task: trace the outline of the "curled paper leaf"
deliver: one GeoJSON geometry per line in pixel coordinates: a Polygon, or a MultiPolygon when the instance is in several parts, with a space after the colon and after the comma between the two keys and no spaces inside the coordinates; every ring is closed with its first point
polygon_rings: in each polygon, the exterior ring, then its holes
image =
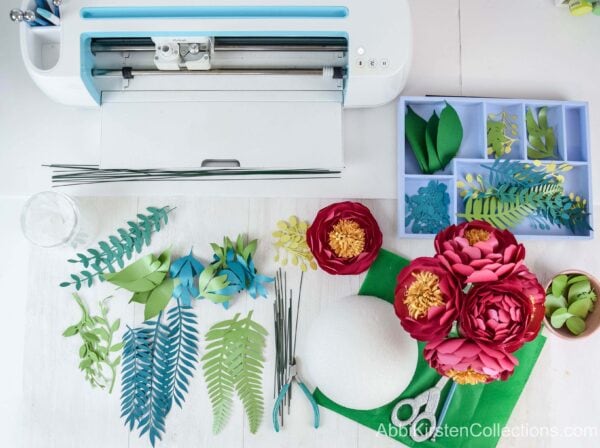
{"type": "Polygon", "coordinates": [[[199,291],[195,284],[195,278],[204,270],[204,266],[194,257],[191,250],[190,251],[189,255],[180,258],[173,262],[169,271],[171,277],[178,279],[179,283],[175,288],[173,292],[173,296],[181,300],[182,305],[187,306],[191,306],[191,299],[199,296],[199,291]]]}

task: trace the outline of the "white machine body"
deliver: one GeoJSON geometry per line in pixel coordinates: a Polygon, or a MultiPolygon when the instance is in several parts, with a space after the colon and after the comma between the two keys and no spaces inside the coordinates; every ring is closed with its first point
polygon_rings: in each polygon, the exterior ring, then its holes
{"type": "MultiPolygon", "coordinates": [[[[409,8],[406,0],[330,0],[324,4],[314,0],[279,0],[265,3],[257,0],[169,0],[64,0],[60,12],[61,25],[30,27],[24,23],[20,24],[22,55],[28,72],[40,89],[57,102],[73,106],[102,108],[102,168],[174,168],[206,166],[210,161],[234,161],[232,168],[321,168],[342,169],[343,163],[341,108],[346,107],[372,107],[387,103],[397,97],[405,85],[410,63],[412,46],[409,8]],[[170,151],[158,151],[165,142],[170,142],[170,151]],[[146,154],[142,163],[139,157],[141,150],[146,154]]],[[[22,9],[33,9],[35,0],[23,0],[22,9]]]]}

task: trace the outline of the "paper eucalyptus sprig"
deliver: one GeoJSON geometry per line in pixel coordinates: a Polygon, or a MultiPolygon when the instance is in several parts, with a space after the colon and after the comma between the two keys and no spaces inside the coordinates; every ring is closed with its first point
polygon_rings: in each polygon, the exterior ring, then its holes
{"type": "Polygon", "coordinates": [[[487,151],[488,155],[494,155],[496,159],[508,154],[512,151],[512,145],[518,141],[517,135],[518,135],[517,115],[509,114],[506,110],[496,114],[488,114],[487,123],[487,151]]]}
{"type": "Polygon", "coordinates": [[[123,268],[126,260],[130,260],[134,253],[140,253],[142,249],[150,244],[152,234],[161,230],[168,222],[168,215],[173,209],[167,206],[161,208],[147,207],[148,215],[137,214],[138,221],[128,221],[128,229],[121,228],[117,229],[117,235],[110,235],[106,241],[100,241],[95,248],[90,248],[84,253],[76,253],[77,258],[69,259],[69,263],[82,265],[84,269],[79,274],[71,274],[71,281],[65,281],[60,284],[61,287],[74,286],[77,291],[83,286],[91,287],[95,278],[104,282],[106,273],[115,273],[117,268],[123,268]]]}
{"type": "Polygon", "coordinates": [[[290,216],[288,220],[280,220],[277,224],[277,230],[272,233],[272,236],[277,239],[274,245],[277,250],[274,260],[284,267],[289,263],[294,266],[299,266],[302,272],[306,272],[309,268],[313,270],[317,270],[317,264],[308,246],[306,238],[306,232],[309,226],[309,222],[298,219],[296,216],[290,216]]]}
{"type": "Polygon", "coordinates": [[[242,402],[247,416],[251,433],[256,433],[261,423],[264,412],[264,401],[262,387],[262,375],[264,367],[264,349],[268,332],[259,324],[252,319],[253,312],[251,310],[246,317],[241,319],[239,312],[231,319],[220,322],[212,326],[205,337],[207,342],[206,353],[202,358],[204,374],[213,411],[213,432],[217,434],[222,431],[230,418],[233,402],[234,390],[242,402]]]}
{"type": "Polygon", "coordinates": [[[116,378],[116,369],[121,360],[121,356],[115,354],[123,348],[122,342],[114,343],[114,337],[120,326],[120,319],[111,323],[108,318],[108,307],[105,300],[99,303],[100,315],[92,316],[83,300],[74,292],[73,297],[80,309],[82,314],[80,321],[69,327],[63,332],[63,336],[68,337],[79,335],[82,341],[79,353],[80,360],[79,367],[85,374],[85,378],[93,387],[108,388],[108,392],[112,393],[116,378]]]}
{"type": "Polygon", "coordinates": [[[577,274],[566,275],[561,273],[554,278],[547,293],[545,305],[546,309],[546,315],[550,320],[552,327],[557,328],[561,328],[566,325],[567,329],[573,334],[577,336],[585,331],[586,327],[585,319],[594,308],[597,296],[591,285],[589,278],[585,275],[577,274]]]}

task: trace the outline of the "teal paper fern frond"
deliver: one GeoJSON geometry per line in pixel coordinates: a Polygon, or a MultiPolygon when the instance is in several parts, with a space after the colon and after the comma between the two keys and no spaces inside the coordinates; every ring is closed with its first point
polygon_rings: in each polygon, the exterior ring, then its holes
{"type": "Polygon", "coordinates": [[[131,260],[133,253],[140,253],[144,246],[149,246],[152,234],[161,230],[168,222],[168,215],[173,209],[167,206],[161,208],[147,207],[148,215],[137,214],[138,222],[128,221],[128,229],[121,228],[117,229],[118,236],[114,235],[109,236],[106,241],[100,241],[95,248],[87,249],[86,253],[77,253],[75,258],[67,260],[69,263],[82,265],[84,269],[77,274],[71,274],[71,280],[63,282],[59,286],[64,287],[74,286],[78,291],[84,285],[90,287],[96,278],[104,282],[104,273],[108,272],[115,273],[117,268],[123,269],[126,260],[131,260]]]}
{"type": "Polygon", "coordinates": [[[124,337],[121,408],[121,414],[130,430],[136,427],[140,430],[140,437],[147,433],[152,445],[161,439],[166,429],[165,420],[172,407],[173,401],[181,407],[188,389],[189,381],[198,358],[196,319],[190,308],[183,308],[177,300],[177,305],[167,311],[167,317],[164,323],[162,312],[156,320],[144,322],[141,327],[127,330],[124,337]]]}
{"type": "Polygon", "coordinates": [[[252,311],[246,317],[240,320],[238,313],[232,319],[215,324],[206,335],[207,346],[206,353],[202,359],[204,374],[213,411],[213,433],[218,433],[224,428],[231,414],[232,400],[234,389],[242,402],[248,419],[251,433],[256,433],[261,423],[264,412],[264,401],[262,393],[262,375],[264,359],[263,354],[267,332],[262,326],[252,320],[252,311]]]}

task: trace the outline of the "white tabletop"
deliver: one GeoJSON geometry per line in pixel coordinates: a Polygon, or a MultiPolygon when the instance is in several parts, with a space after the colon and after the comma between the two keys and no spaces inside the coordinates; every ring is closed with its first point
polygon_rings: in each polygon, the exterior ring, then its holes
{"type": "MultiPolygon", "coordinates": [[[[4,255],[0,263],[0,278],[5,306],[0,338],[4,361],[0,415],[3,445],[14,447],[148,446],[135,435],[128,437],[118,417],[118,397],[90,390],[75,367],[76,346],[59,335],[75,316],[67,292],[54,286],[68,270],[63,253],[31,250],[20,234],[18,216],[25,196],[49,186],[49,172],[39,165],[48,162],[94,162],[98,158],[92,143],[98,131],[98,113],[58,106],[41,94],[26,74],[19,56],[17,30],[3,17],[4,53],[0,63],[0,242],[4,255]]],[[[565,10],[554,7],[552,0],[412,0],[415,53],[410,79],[404,93],[580,100],[590,101],[591,142],[600,141],[599,88],[600,61],[596,56],[600,33],[600,17],[571,18],[565,10]]],[[[431,241],[396,240],[395,185],[395,104],[376,109],[347,111],[344,118],[352,181],[314,187],[292,183],[276,189],[258,184],[248,190],[229,185],[156,189],[111,188],[104,191],[79,191],[84,194],[125,194],[132,197],[87,199],[98,211],[103,235],[144,205],[168,203],[179,207],[180,213],[168,230],[154,241],[156,251],[171,242],[182,254],[191,244],[206,251],[206,243],[226,234],[245,233],[264,239],[261,249],[265,271],[273,270],[269,260],[268,234],[275,221],[292,213],[308,218],[329,201],[317,197],[341,197],[388,198],[368,201],[385,232],[384,246],[409,258],[432,253],[431,241]],[[316,199],[206,199],[216,195],[310,197],[316,199]],[[375,162],[364,161],[375,147],[375,162]]],[[[596,428],[595,438],[504,437],[499,446],[564,446],[569,442],[588,448],[600,444],[600,390],[596,372],[600,371],[599,335],[570,344],[550,337],[509,424],[510,428],[556,428],[559,432],[589,426],[596,428]]],[[[382,447],[399,445],[328,411],[323,411],[323,427],[315,432],[309,425],[310,413],[299,399],[284,433],[275,436],[266,420],[257,436],[250,436],[244,427],[240,406],[224,433],[214,440],[210,434],[210,414],[201,377],[197,374],[187,406],[169,416],[166,446],[262,446],[382,447]]],[[[579,268],[600,274],[600,243],[596,240],[584,242],[527,242],[528,263],[542,278],[566,268],[579,268]]],[[[304,327],[328,297],[355,293],[363,277],[335,278],[317,272],[310,277],[304,327]]],[[[241,311],[254,306],[261,323],[268,325],[270,304],[241,297],[235,306],[241,311]]],[[[197,308],[203,330],[226,315],[207,302],[197,308]]],[[[266,405],[268,411],[272,402],[269,388],[266,405]]],[[[600,187],[595,185],[594,198],[600,198],[600,187]]],[[[600,176],[600,168],[593,167],[593,175],[600,176]]],[[[131,322],[137,322],[135,314],[128,312],[131,322]]],[[[126,313],[126,308],[116,308],[114,313],[126,313]]]]}

